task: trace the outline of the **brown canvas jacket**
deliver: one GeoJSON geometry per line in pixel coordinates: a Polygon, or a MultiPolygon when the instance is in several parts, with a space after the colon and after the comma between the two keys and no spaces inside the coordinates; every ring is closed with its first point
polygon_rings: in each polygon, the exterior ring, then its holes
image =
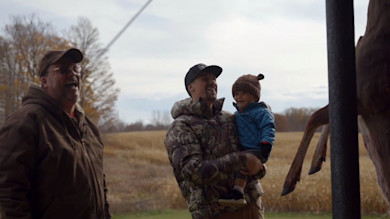
{"type": "MultiPolygon", "coordinates": [[[[241,152],[239,152],[239,144],[232,114],[221,110],[224,99],[217,100],[214,104],[214,115],[209,111],[205,105],[200,102],[194,102],[189,98],[184,100],[176,102],[171,111],[174,121],[169,128],[166,136],[165,143],[169,159],[173,167],[174,174],[193,218],[203,218],[201,219],[213,218],[221,213],[231,211],[236,209],[224,207],[218,204],[219,197],[233,188],[234,180],[234,173],[240,170],[246,161],[246,156],[241,152]]],[[[248,182],[245,192],[248,201],[255,201],[263,192],[260,183],[255,178],[248,182]]]]}
{"type": "Polygon", "coordinates": [[[105,177],[103,173],[103,144],[98,129],[84,114],[81,108],[77,106],[76,115],[78,120],[70,117],[62,110],[56,106],[51,98],[38,85],[32,85],[23,101],[22,107],[9,117],[0,131],[0,218],[62,218],[85,219],[110,218],[109,208],[106,199],[106,192],[105,177]]]}

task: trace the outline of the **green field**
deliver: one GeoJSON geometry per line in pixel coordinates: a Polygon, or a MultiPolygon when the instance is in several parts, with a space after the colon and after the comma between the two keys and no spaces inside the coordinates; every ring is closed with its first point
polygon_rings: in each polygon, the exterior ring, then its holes
{"type": "MultiPolygon", "coordinates": [[[[131,214],[114,216],[113,219],[191,219],[191,217],[187,210],[167,210],[165,211],[158,211],[145,213],[131,214]]],[[[279,213],[269,212],[271,213],[266,213],[265,218],[278,219],[331,219],[332,217],[330,213],[315,214],[303,213],[279,213]]],[[[362,219],[381,219],[386,218],[385,216],[363,216],[362,219]]]]}

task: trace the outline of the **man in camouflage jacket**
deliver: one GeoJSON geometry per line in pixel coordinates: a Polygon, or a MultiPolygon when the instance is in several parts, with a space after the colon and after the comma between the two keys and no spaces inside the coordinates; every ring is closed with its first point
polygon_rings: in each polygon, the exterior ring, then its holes
{"type": "Polygon", "coordinates": [[[261,201],[262,189],[258,179],[265,175],[265,167],[258,158],[251,154],[239,151],[239,143],[232,114],[222,110],[224,99],[216,99],[217,91],[216,78],[221,74],[222,70],[219,66],[207,66],[203,64],[197,64],[190,69],[185,78],[186,89],[191,97],[175,103],[171,111],[174,120],[168,130],[165,143],[169,158],[173,168],[174,174],[193,218],[197,219],[220,218],[257,218],[263,218],[264,210],[261,201]],[[227,193],[234,185],[234,173],[240,171],[245,174],[251,176],[245,189],[245,196],[249,204],[239,209],[219,205],[218,200],[220,196],[227,193]]]}

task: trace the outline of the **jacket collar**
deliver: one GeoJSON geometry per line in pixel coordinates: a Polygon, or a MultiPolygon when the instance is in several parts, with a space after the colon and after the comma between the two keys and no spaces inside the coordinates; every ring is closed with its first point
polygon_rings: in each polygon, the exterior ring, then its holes
{"type": "Polygon", "coordinates": [[[237,103],[235,102],[233,102],[233,105],[240,113],[247,112],[255,108],[262,107],[264,107],[265,104],[262,102],[256,102],[248,104],[248,105],[245,109],[241,111],[237,103]]]}
{"type": "MultiPolygon", "coordinates": [[[[34,84],[31,84],[27,93],[25,97],[23,97],[22,102],[23,105],[30,104],[36,104],[40,105],[46,109],[52,114],[53,114],[57,117],[62,117],[65,113],[62,108],[60,108],[56,101],[46,93],[47,92],[43,89],[37,84],[32,83],[34,84]]],[[[75,113],[78,119],[80,120],[80,118],[84,117],[84,111],[79,104],[76,104],[75,113]]]]}
{"type": "Polygon", "coordinates": [[[190,98],[186,98],[186,99],[179,101],[176,102],[173,106],[171,110],[171,114],[174,119],[182,115],[192,115],[200,117],[204,117],[209,118],[220,113],[222,110],[223,105],[225,98],[221,98],[216,100],[213,104],[213,112],[210,112],[210,109],[204,103],[200,98],[200,100],[195,102],[190,98]]]}

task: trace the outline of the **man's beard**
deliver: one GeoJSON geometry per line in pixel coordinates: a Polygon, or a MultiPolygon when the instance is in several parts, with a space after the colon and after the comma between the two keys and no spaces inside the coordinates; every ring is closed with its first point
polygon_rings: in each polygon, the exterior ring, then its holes
{"type": "Polygon", "coordinates": [[[207,101],[214,102],[216,100],[217,94],[217,90],[216,88],[214,89],[213,87],[213,91],[209,90],[208,89],[207,87],[205,91],[206,96],[205,100],[207,101]]]}

